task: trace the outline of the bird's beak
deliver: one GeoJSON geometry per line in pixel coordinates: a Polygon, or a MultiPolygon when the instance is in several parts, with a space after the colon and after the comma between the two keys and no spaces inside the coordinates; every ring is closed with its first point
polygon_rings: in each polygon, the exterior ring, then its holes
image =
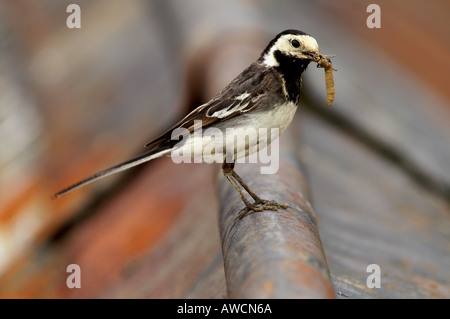
{"type": "Polygon", "coordinates": [[[337,55],[323,55],[318,52],[314,51],[303,51],[302,53],[306,56],[310,58],[312,61],[317,62],[321,59],[324,58],[330,61],[330,59],[336,56],[337,55]]]}
{"type": "Polygon", "coordinates": [[[313,51],[303,51],[302,54],[303,54],[309,58],[310,59],[316,62],[320,59],[320,55],[321,56],[319,52],[313,51]]]}

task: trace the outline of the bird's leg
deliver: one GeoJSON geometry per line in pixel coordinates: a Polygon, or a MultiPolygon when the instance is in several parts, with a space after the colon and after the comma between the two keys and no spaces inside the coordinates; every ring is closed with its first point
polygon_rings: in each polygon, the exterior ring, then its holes
{"type": "Polygon", "coordinates": [[[256,195],[242,179],[234,170],[233,168],[230,175],[240,184],[255,201],[256,202],[260,202],[263,200],[258,196],[256,195]]]}
{"type": "Polygon", "coordinates": [[[272,210],[276,211],[281,208],[282,209],[286,209],[288,206],[277,202],[273,200],[264,200],[257,196],[242,179],[234,170],[235,163],[227,163],[225,160],[222,166],[222,170],[224,175],[230,182],[238,193],[240,197],[244,203],[246,207],[239,213],[235,220],[241,219],[248,214],[252,210],[256,212],[266,210],[272,210]],[[236,181],[242,186],[255,201],[252,205],[245,196],[236,181]]]}
{"type": "Polygon", "coordinates": [[[222,166],[222,170],[224,175],[232,185],[238,193],[241,199],[244,203],[246,207],[250,207],[252,205],[251,204],[247,199],[243,193],[240,188],[232,177],[234,172],[233,168],[235,163],[231,164],[223,162],[225,163],[222,166]]]}

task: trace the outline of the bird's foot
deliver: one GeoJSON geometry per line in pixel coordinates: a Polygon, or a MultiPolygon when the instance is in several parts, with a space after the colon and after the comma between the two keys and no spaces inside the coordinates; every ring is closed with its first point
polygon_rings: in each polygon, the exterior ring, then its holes
{"type": "Polygon", "coordinates": [[[243,208],[235,219],[235,221],[239,220],[246,216],[246,215],[252,211],[256,212],[260,212],[265,210],[269,210],[276,211],[279,209],[287,209],[289,205],[281,204],[273,200],[262,200],[262,199],[250,205],[243,208]]]}

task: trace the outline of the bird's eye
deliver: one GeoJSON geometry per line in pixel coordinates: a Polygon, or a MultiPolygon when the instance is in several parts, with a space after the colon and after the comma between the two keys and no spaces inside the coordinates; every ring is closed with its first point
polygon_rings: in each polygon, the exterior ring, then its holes
{"type": "Polygon", "coordinates": [[[294,39],[294,40],[291,41],[291,45],[295,48],[298,48],[300,45],[299,41],[294,39]]]}

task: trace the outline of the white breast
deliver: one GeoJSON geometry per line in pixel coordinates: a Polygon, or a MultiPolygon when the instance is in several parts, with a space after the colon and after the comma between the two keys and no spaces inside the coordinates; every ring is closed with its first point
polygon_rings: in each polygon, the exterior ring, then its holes
{"type": "Polygon", "coordinates": [[[226,129],[210,128],[201,135],[197,134],[194,138],[193,134],[189,141],[178,150],[185,156],[197,158],[197,161],[202,157],[202,161],[211,162],[220,162],[224,158],[226,154],[231,155],[236,159],[245,157],[258,151],[263,149],[285,131],[291,123],[294,117],[297,108],[296,104],[290,102],[274,107],[270,112],[257,112],[253,114],[246,114],[240,115],[239,127],[226,129]]]}
{"type": "Polygon", "coordinates": [[[288,128],[292,121],[294,117],[295,113],[297,109],[297,105],[291,102],[289,102],[275,107],[269,112],[263,112],[251,121],[250,125],[258,125],[258,128],[277,128],[280,130],[280,134],[284,132],[288,128]]]}

